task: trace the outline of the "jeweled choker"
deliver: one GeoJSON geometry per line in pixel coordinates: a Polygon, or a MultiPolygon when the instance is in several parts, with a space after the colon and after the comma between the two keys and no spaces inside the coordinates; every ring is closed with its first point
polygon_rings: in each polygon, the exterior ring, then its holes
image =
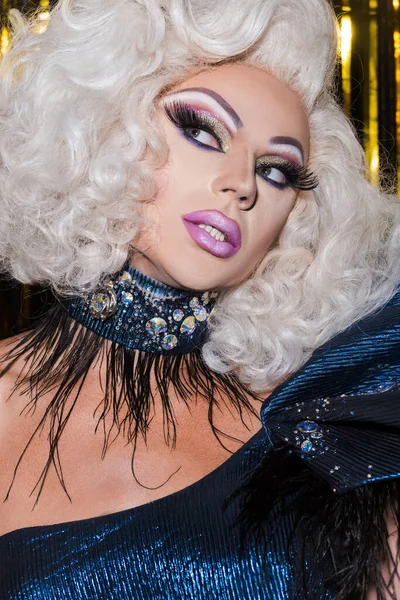
{"type": "Polygon", "coordinates": [[[204,341],[207,321],[213,309],[217,293],[213,292],[200,293],[172,288],[141,273],[128,265],[123,271],[112,278],[105,279],[101,287],[92,295],[84,298],[76,298],[63,304],[67,311],[76,321],[105,338],[129,348],[157,354],[186,354],[201,346],[204,341]]]}

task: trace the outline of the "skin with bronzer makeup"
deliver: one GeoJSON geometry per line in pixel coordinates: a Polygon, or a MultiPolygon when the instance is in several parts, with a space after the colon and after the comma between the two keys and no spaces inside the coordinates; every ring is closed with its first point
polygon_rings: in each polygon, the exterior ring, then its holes
{"type": "Polygon", "coordinates": [[[307,163],[309,144],[308,120],[297,95],[265,71],[242,65],[226,65],[200,73],[169,91],[159,104],[158,117],[160,127],[164,130],[169,150],[168,163],[155,173],[159,191],[153,202],[146,205],[146,216],[151,225],[134,243],[145,255],[135,254],[131,261],[133,266],[157,279],[174,286],[195,289],[227,289],[248,278],[262,260],[282,229],[295,203],[297,192],[289,184],[286,170],[300,169],[307,163]],[[179,129],[179,117],[184,108],[205,115],[207,130],[179,129]],[[218,231],[206,232],[206,226],[218,231]],[[247,88],[253,90],[251,95],[246,93],[247,88]]]}

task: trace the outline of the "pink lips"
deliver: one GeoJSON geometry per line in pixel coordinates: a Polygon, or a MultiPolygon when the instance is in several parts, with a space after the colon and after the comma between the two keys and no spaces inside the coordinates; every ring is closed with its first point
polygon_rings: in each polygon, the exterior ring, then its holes
{"type": "Polygon", "coordinates": [[[191,237],[199,246],[213,255],[222,258],[227,258],[236,254],[239,250],[241,246],[241,231],[239,225],[233,220],[227,217],[219,211],[211,210],[206,210],[202,211],[197,211],[183,216],[182,219],[191,237]],[[225,235],[227,241],[218,241],[206,231],[198,226],[201,224],[208,225],[217,229],[225,235]]]}

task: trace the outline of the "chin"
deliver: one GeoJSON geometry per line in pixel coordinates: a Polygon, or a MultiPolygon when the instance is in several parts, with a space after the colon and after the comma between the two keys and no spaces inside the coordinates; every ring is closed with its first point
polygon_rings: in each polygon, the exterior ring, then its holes
{"type": "Polygon", "coordinates": [[[173,278],[174,282],[174,287],[196,291],[200,292],[209,291],[221,288],[221,283],[219,279],[215,277],[211,277],[205,273],[204,274],[198,273],[194,273],[190,275],[186,274],[176,274],[173,278]]]}
{"type": "Polygon", "coordinates": [[[243,277],[238,277],[236,273],[229,274],[227,271],[227,265],[223,259],[217,259],[213,256],[211,261],[198,256],[192,257],[188,252],[186,258],[182,250],[182,254],[177,256],[170,256],[169,260],[165,261],[164,256],[154,255],[134,255],[131,259],[131,265],[150,277],[167,285],[180,289],[187,289],[200,292],[227,289],[233,287],[242,281],[243,277]]]}
{"type": "Polygon", "coordinates": [[[179,269],[176,268],[176,264],[166,266],[165,271],[169,281],[164,281],[174,287],[202,292],[215,290],[232,287],[234,284],[229,284],[226,277],[226,272],[222,273],[220,269],[211,268],[208,266],[201,266],[199,262],[195,263],[193,262],[186,266],[180,265],[179,269]]]}

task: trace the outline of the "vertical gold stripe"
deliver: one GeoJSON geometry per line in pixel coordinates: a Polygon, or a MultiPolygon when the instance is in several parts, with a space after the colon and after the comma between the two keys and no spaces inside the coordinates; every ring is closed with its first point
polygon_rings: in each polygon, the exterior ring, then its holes
{"type": "Polygon", "coordinates": [[[0,40],[0,61],[6,54],[9,46],[10,40],[9,32],[6,26],[1,27],[0,40]]]}
{"type": "Polygon", "coordinates": [[[10,41],[10,36],[9,31],[7,25],[8,19],[7,15],[10,8],[10,0],[3,0],[0,6],[0,62],[7,53],[10,41]]]}
{"type": "Polygon", "coordinates": [[[378,119],[378,74],[377,70],[378,66],[378,30],[376,10],[377,8],[377,0],[370,0],[369,7],[370,7],[369,38],[369,62],[368,66],[369,78],[369,117],[366,123],[365,136],[365,146],[368,166],[369,166],[371,181],[376,186],[379,180],[379,142],[378,119]]]}
{"type": "MultiPolygon", "coordinates": [[[[400,33],[398,24],[398,20],[396,17],[395,22],[396,23],[394,31],[394,53],[395,69],[396,91],[396,139],[397,149],[399,152],[400,146],[400,33]]],[[[397,173],[398,183],[398,194],[400,191],[400,161],[398,161],[397,173]]],[[[400,4],[400,0],[393,0],[393,7],[395,11],[398,11],[400,4]]]]}
{"type": "Polygon", "coordinates": [[[43,33],[47,29],[50,17],[49,6],[50,5],[49,0],[39,0],[39,10],[38,15],[39,23],[37,27],[36,27],[34,31],[39,34],[43,33]]]}
{"type": "MultiPolygon", "coordinates": [[[[341,59],[342,79],[343,99],[344,109],[347,115],[350,116],[351,100],[351,65],[352,43],[352,20],[350,15],[347,12],[341,16],[340,23],[340,45],[341,59]]],[[[345,8],[349,11],[349,7],[342,7],[345,8]]]]}
{"type": "MultiPolygon", "coordinates": [[[[400,148],[400,33],[397,27],[394,32],[394,50],[395,68],[396,90],[396,138],[397,148],[400,148]]],[[[398,191],[400,188],[400,164],[398,167],[398,191]]]]}

